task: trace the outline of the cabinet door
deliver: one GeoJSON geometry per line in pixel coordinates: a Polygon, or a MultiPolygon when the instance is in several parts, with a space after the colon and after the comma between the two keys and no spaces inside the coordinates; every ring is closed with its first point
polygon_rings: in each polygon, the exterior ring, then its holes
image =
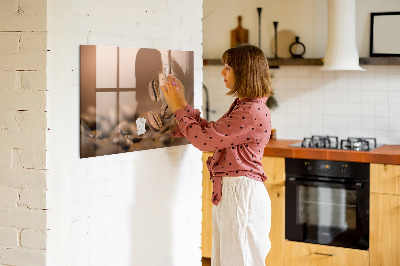
{"type": "Polygon", "coordinates": [[[201,239],[202,245],[202,257],[211,258],[212,250],[212,205],[211,201],[212,191],[212,184],[210,181],[210,175],[207,167],[206,162],[209,156],[212,156],[212,153],[208,152],[204,152],[202,157],[203,165],[203,179],[202,184],[203,188],[202,197],[202,241],[201,239]]]}
{"type": "Polygon", "coordinates": [[[365,266],[369,265],[369,255],[368,251],[344,248],[320,245],[297,242],[289,241],[285,241],[285,266],[355,266],[365,266]]]}
{"type": "Polygon", "coordinates": [[[265,184],[271,201],[272,212],[271,213],[271,230],[269,236],[271,243],[271,249],[266,258],[266,266],[272,266],[283,265],[284,236],[285,230],[284,224],[285,211],[285,196],[284,192],[285,192],[284,186],[277,186],[265,184]]]}
{"type": "Polygon", "coordinates": [[[278,185],[284,185],[285,183],[285,158],[281,157],[276,157],[264,156],[261,161],[263,165],[263,168],[268,178],[267,179],[265,183],[269,184],[278,185]]]}
{"type": "Polygon", "coordinates": [[[380,193],[396,195],[400,195],[400,165],[380,164],[370,164],[370,179],[371,185],[370,183],[371,190],[370,188],[371,193],[380,193]]]}
{"type": "Polygon", "coordinates": [[[370,199],[370,254],[371,266],[385,266],[400,265],[400,196],[393,195],[371,194],[370,199]]]}

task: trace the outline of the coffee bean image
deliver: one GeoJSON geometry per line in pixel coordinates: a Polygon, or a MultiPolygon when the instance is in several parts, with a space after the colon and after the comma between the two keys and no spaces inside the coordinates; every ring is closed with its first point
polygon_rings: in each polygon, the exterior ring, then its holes
{"type": "Polygon", "coordinates": [[[101,130],[96,130],[95,132],[95,136],[93,136],[97,139],[102,139],[103,135],[103,134],[101,130]]]}
{"type": "Polygon", "coordinates": [[[148,88],[150,97],[153,102],[159,102],[160,100],[160,95],[159,82],[156,80],[152,80],[149,84],[148,88]]]}
{"type": "Polygon", "coordinates": [[[130,139],[133,143],[137,143],[141,141],[142,139],[142,137],[133,135],[126,135],[124,136],[126,139],[130,139]]]}
{"type": "Polygon", "coordinates": [[[96,147],[95,156],[99,156],[111,154],[118,153],[120,152],[120,148],[118,144],[113,143],[107,139],[104,139],[100,140],[96,140],[96,147]]]}
{"type": "Polygon", "coordinates": [[[164,134],[158,134],[154,139],[155,142],[159,142],[164,145],[166,145],[170,143],[171,139],[169,136],[170,135],[164,134]]]}
{"type": "Polygon", "coordinates": [[[161,118],[166,119],[170,118],[173,114],[169,107],[168,106],[165,102],[163,102],[161,108],[161,118]]]}
{"type": "Polygon", "coordinates": [[[111,133],[110,132],[109,141],[115,144],[118,144],[125,139],[124,136],[123,131],[122,131],[119,129],[114,129],[111,133]]]}
{"type": "Polygon", "coordinates": [[[108,137],[112,130],[113,129],[109,121],[107,120],[100,120],[100,128],[103,134],[103,137],[108,137]]]}
{"type": "Polygon", "coordinates": [[[154,112],[150,111],[149,113],[148,111],[148,117],[147,122],[149,126],[153,131],[157,132],[161,129],[162,125],[162,121],[160,117],[156,114],[154,112]]]}
{"type": "Polygon", "coordinates": [[[129,152],[138,151],[142,150],[143,147],[142,146],[140,143],[132,143],[128,150],[129,152]]]}
{"type": "Polygon", "coordinates": [[[133,141],[127,138],[124,139],[119,142],[119,143],[121,147],[125,150],[129,150],[130,147],[133,143],[133,141]]]}
{"type": "Polygon", "coordinates": [[[93,130],[96,128],[96,116],[92,114],[84,113],[82,114],[81,115],[81,121],[89,128],[93,130]]]}
{"type": "Polygon", "coordinates": [[[134,132],[131,132],[130,123],[126,121],[122,121],[114,128],[116,129],[120,129],[121,131],[122,132],[126,134],[131,134],[134,132]]]}

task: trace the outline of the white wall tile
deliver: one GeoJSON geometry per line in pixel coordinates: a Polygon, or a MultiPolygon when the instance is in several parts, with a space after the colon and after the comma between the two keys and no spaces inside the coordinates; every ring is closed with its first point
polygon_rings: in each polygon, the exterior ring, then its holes
{"type": "Polygon", "coordinates": [[[377,65],[375,66],[374,67],[374,75],[375,79],[380,78],[387,79],[388,70],[388,66],[386,65],[377,65]]]}
{"type": "Polygon", "coordinates": [[[336,114],[339,116],[347,116],[349,113],[349,105],[345,103],[336,103],[336,114]]]}
{"type": "Polygon", "coordinates": [[[374,100],[375,104],[384,104],[388,102],[388,92],[384,90],[380,90],[380,91],[375,90],[374,96],[374,100]]]}
{"type": "Polygon", "coordinates": [[[349,126],[348,124],[349,118],[348,120],[348,116],[342,115],[337,115],[336,118],[336,127],[339,129],[343,129],[341,130],[345,129],[347,130],[349,126]]]}
{"type": "Polygon", "coordinates": [[[385,130],[375,130],[374,135],[375,133],[375,138],[377,139],[378,145],[382,143],[389,143],[389,137],[388,139],[389,131],[387,129],[385,130]]]}
{"type": "Polygon", "coordinates": [[[389,131],[389,136],[388,143],[400,143],[400,131],[389,131]]]}
{"type": "Polygon", "coordinates": [[[396,65],[388,67],[387,72],[390,80],[391,77],[400,77],[400,65],[396,65]]]}
{"type": "MultiPolygon", "coordinates": [[[[328,72],[320,71],[318,67],[296,66],[282,66],[276,71],[278,79],[276,96],[279,107],[273,111],[273,121],[279,132],[279,138],[300,138],[307,137],[298,133],[308,131],[301,128],[304,124],[309,125],[312,134],[329,134],[338,133],[356,137],[364,134],[373,135],[378,131],[380,136],[384,136],[383,142],[390,144],[397,144],[392,142],[395,138],[390,135],[397,130],[389,130],[384,121],[393,118],[400,118],[400,68],[396,66],[378,66],[368,65],[365,72],[357,71],[350,71],[328,72]],[[310,119],[311,123],[300,120],[304,117],[310,119]],[[387,129],[387,134],[381,133],[387,129]]],[[[212,78],[205,75],[204,80],[212,78]]],[[[218,98],[219,103],[225,99],[218,98]]]]}
{"type": "Polygon", "coordinates": [[[298,67],[296,66],[288,66],[286,67],[285,68],[286,72],[284,74],[285,77],[297,77],[298,75],[298,67]]]}
{"type": "Polygon", "coordinates": [[[348,97],[349,103],[361,103],[362,101],[362,91],[361,89],[359,90],[349,90],[348,93],[348,97]]]}
{"type": "Polygon", "coordinates": [[[295,89],[299,88],[298,80],[297,76],[290,76],[286,78],[286,87],[289,89],[295,89]]]}
{"type": "Polygon", "coordinates": [[[361,92],[361,96],[362,102],[363,104],[367,104],[374,103],[374,91],[372,90],[364,90],[364,88],[361,92]]]}
{"type": "Polygon", "coordinates": [[[336,102],[339,103],[343,103],[348,104],[350,102],[349,95],[349,90],[345,90],[339,89],[341,90],[337,90],[336,98],[336,102]]]}
{"type": "Polygon", "coordinates": [[[338,90],[347,90],[349,86],[349,83],[348,72],[344,71],[341,71],[337,73],[336,78],[336,83],[335,85],[338,90]]]}
{"type": "Polygon", "coordinates": [[[392,131],[400,131],[400,117],[393,117],[389,118],[389,130],[392,131]]]}
{"type": "Polygon", "coordinates": [[[389,118],[394,117],[399,117],[400,115],[400,104],[388,104],[388,106],[389,118]]]}
{"type": "Polygon", "coordinates": [[[329,115],[335,115],[336,113],[336,107],[335,103],[325,103],[323,107],[323,113],[325,117],[329,115]]]}
{"type": "Polygon", "coordinates": [[[388,105],[386,104],[375,104],[375,108],[374,106],[375,112],[375,117],[388,117],[388,105]]]}
{"type": "Polygon", "coordinates": [[[388,89],[392,91],[398,91],[400,88],[400,74],[393,74],[395,75],[390,75],[388,78],[388,89]]]}
{"type": "Polygon", "coordinates": [[[388,93],[388,103],[391,104],[395,105],[400,104],[400,89],[396,91],[390,90],[388,93]]]}
{"type": "Polygon", "coordinates": [[[376,132],[377,130],[381,131],[385,130],[387,132],[389,128],[389,121],[388,117],[375,117],[375,124],[374,124],[376,132]]]}
{"type": "Polygon", "coordinates": [[[386,91],[388,88],[388,77],[384,78],[380,76],[374,79],[374,90],[377,91],[386,91]]]}

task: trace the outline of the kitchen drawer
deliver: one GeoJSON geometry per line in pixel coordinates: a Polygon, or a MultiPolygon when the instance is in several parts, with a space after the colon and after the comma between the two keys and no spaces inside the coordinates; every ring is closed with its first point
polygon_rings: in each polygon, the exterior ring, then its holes
{"type": "Polygon", "coordinates": [[[370,189],[371,193],[378,193],[385,194],[400,195],[400,165],[382,164],[376,164],[370,163],[370,189]]]}
{"type": "Polygon", "coordinates": [[[265,183],[265,184],[276,185],[284,185],[285,183],[285,158],[283,157],[278,157],[264,156],[261,161],[262,162],[264,171],[268,178],[267,179],[265,183]]]}
{"type": "Polygon", "coordinates": [[[285,249],[284,253],[285,261],[284,266],[319,266],[321,265],[326,266],[364,266],[369,265],[369,253],[368,251],[345,248],[321,245],[289,241],[285,240],[285,249]]]}

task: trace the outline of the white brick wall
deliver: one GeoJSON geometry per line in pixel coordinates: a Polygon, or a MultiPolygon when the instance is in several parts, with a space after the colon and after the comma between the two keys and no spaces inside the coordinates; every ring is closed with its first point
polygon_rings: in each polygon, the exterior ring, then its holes
{"type": "Polygon", "coordinates": [[[45,265],[47,255],[47,265],[191,265],[200,264],[201,178],[201,153],[188,146],[80,160],[78,156],[79,70],[79,44],[97,44],[169,49],[195,50],[195,106],[201,106],[202,59],[201,33],[202,1],[163,0],[153,1],[66,1],[60,2],[3,0],[0,7],[0,80],[0,192],[0,265],[45,265]],[[148,172],[149,160],[158,156],[163,165],[148,172]],[[147,215],[151,216],[153,228],[147,226],[147,215]],[[50,228],[48,242],[45,231],[50,228]],[[46,119],[50,109],[50,121],[46,119]],[[188,213],[187,203],[192,211],[188,213]]]}
{"type": "Polygon", "coordinates": [[[129,0],[70,0],[70,1],[48,1],[48,54],[47,81],[48,97],[47,101],[48,119],[47,145],[48,191],[47,196],[48,214],[47,264],[60,266],[81,265],[127,265],[201,265],[201,153],[190,146],[183,146],[83,159],[79,159],[79,44],[187,50],[195,50],[195,106],[201,106],[202,62],[202,0],[151,0],[147,1],[129,0]]]}
{"type": "Polygon", "coordinates": [[[46,124],[46,31],[46,5],[47,1],[41,0],[33,2],[27,1],[3,0],[0,4],[0,137],[0,265],[45,265],[45,249],[47,217],[46,206],[46,124]]]}

